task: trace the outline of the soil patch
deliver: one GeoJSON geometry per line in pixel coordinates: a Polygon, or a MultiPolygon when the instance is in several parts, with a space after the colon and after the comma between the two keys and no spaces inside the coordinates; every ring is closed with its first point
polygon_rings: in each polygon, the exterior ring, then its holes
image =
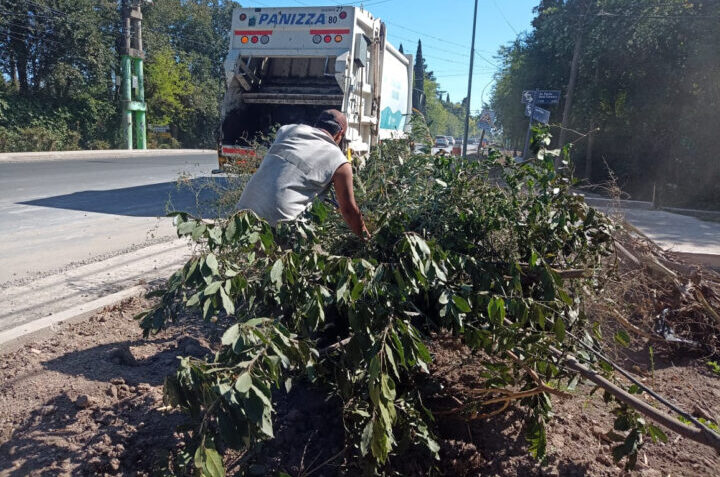
{"type": "MultiPolygon", "coordinates": [[[[145,340],[132,316],[150,305],[145,299],[132,299],[94,315],[89,322],[62,326],[55,334],[2,357],[0,368],[0,472],[1,476],[58,475],[151,475],[166,464],[168,454],[182,446],[175,427],[188,421],[183,414],[162,409],[163,378],[176,370],[178,355],[202,356],[210,352],[224,328],[191,320],[145,340]]],[[[599,392],[590,397],[588,386],[580,386],[568,400],[554,399],[556,415],[549,428],[549,456],[543,466],[528,455],[523,416],[513,406],[494,417],[474,420],[463,416],[438,416],[437,425],[442,460],[436,464],[441,475],[529,475],[606,476],[623,474],[623,467],[613,464],[606,432],[612,428],[612,417],[599,392]]],[[[317,476],[350,475],[343,450],[344,436],[339,402],[327,400],[324,392],[300,383],[289,392],[276,392],[275,438],[249,455],[226,453],[226,466],[234,471],[251,462],[252,475],[274,475],[279,470],[294,476],[311,474],[317,476]]],[[[628,359],[645,382],[695,415],[717,419],[720,414],[720,380],[701,360],[656,355],[650,363],[648,350],[639,347],[628,359]]],[[[716,452],[668,432],[669,444],[648,443],[640,453],[638,468],[631,475],[651,476],[680,475],[717,475],[720,459],[716,452]]],[[[430,380],[461,395],[465,390],[480,387],[479,358],[463,347],[434,343],[432,350],[435,359],[430,380]]],[[[404,475],[423,475],[418,464],[409,459],[390,464],[404,475]]]]}

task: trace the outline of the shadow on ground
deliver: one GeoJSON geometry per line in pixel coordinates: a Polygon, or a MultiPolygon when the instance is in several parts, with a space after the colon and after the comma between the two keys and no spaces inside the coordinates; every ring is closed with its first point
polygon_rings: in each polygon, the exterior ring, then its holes
{"type": "Polygon", "coordinates": [[[218,200],[225,192],[239,185],[224,177],[201,177],[197,178],[109,190],[90,190],[26,201],[19,204],[135,217],[154,217],[163,216],[172,211],[183,211],[206,218],[213,218],[227,213],[226,207],[218,207],[218,200]]]}

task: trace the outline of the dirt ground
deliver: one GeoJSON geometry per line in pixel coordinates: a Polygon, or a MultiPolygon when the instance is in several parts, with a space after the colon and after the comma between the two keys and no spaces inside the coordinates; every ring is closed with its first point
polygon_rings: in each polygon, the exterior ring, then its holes
{"type": "MultiPolygon", "coordinates": [[[[113,475],[152,475],[166,463],[168,453],[182,444],[174,428],[186,420],[182,414],[162,410],[162,385],[165,376],[175,371],[178,355],[202,356],[210,351],[211,343],[198,337],[220,335],[211,325],[179,325],[146,340],[132,316],[149,305],[144,299],[132,299],[95,315],[85,323],[61,326],[51,337],[40,339],[0,358],[0,476],[113,475]]],[[[599,392],[589,397],[590,387],[580,386],[571,399],[554,401],[556,415],[548,431],[549,457],[543,467],[528,455],[520,412],[511,409],[493,418],[468,422],[448,416],[437,419],[442,459],[439,472],[451,476],[504,475],[614,476],[626,473],[612,461],[606,433],[612,427],[612,417],[599,392]]],[[[341,474],[343,434],[338,402],[326,401],[322,392],[297,385],[290,394],[277,393],[276,439],[264,445],[252,458],[251,475],[272,475],[281,470],[293,476],[305,475],[328,476],[341,474]]],[[[672,353],[655,354],[653,367],[649,363],[647,350],[639,345],[625,363],[649,385],[698,417],[720,417],[720,376],[713,374],[700,357],[682,359],[672,353]]],[[[720,475],[720,457],[713,451],[669,432],[669,444],[647,444],[641,452],[637,469],[631,475],[651,477],[690,475],[705,476],[720,475]]],[[[474,359],[467,350],[434,346],[433,376],[447,385],[478,386],[478,377],[472,373],[474,359]]],[[[237,470],[244,457],[227,455],[226,465],[237,470]]],[[[411,462],[394,463],[408,475],[417,475],[411,462]]]]}

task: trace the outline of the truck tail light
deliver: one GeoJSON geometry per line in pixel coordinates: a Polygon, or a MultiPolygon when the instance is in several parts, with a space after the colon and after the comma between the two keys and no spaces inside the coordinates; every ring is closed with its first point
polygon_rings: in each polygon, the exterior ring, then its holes
{"type": "Polygon", "coordinates": [[[241,13],[239,17],[240,21],[242,21],[246,20],[247,16],[245,13],[241,13]]]}
{"type": "Polygon", "coordinates": [[[340,11],[339,18],[345,20],[343,19],[347,18],[347,12],[343,11],[341,13],[340,11]]]}
{"type": "Polygon", "coordinates": [[[326,43],[330,43],[332,41],[332,37],[330,35],[326,35],[324,38],[324,42],[326,43]]]}
{"type": "Polygon", "coordinates": [[[259,39],[257,36],[253,36],[251,39],[251,42],[254,44],[258,43],[259,39]]]}
{"type": "Polygon", "coordinates": [[[260,38],[260,43],[264,45],[269,43],[270,37],[267,35],[262,35],[260,38]]]}
{"type": "Polygon", "coordinates": [[[318,44],[322,41],[322,39],[321,35],[317,34],[313,36],[313,43],[318,44]]]}
{"type": "Polygon", "coordinates": [[[344,38],[340,35],[336,35],[334,39],[335,39],[335,42],[339,42],[338,43],[342,41],[343,39],[344,38]]]}
{"type": "Polygon", "coordinates": [[[247,44],[249,40],[249,37],[247,36],[242,36],[241,39],[241,43],[243,44],[247,44]]]}

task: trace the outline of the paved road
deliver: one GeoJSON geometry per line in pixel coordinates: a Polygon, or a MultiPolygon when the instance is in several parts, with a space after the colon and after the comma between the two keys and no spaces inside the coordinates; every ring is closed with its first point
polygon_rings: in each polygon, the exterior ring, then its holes
{"type": "Polygon", "coordinates": [[[114,159],[34,160],[17,163],[0,163],[0,286],[67,268],[71,265],[113,256],[132,249],[166,240],[175,235],[170,220],[163,217],[168,209],[197,211],[195,191],[203,190],[199,195],[201,203],[212,195],[207,187],[218,179],[210,178],[210,172],[216,165],[216,157],[213,153],[192,155],[133,157],[114,159]],[[178,188],[178,178],[188,176],[183,187],[178,188]]]}

